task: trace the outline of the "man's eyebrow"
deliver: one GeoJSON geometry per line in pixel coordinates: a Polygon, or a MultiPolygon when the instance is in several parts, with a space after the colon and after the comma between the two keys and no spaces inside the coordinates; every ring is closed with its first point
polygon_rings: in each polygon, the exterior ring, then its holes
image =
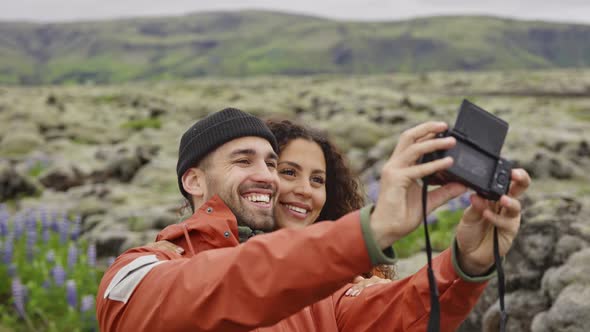
{"type": "Polygon", "coordinates": [[[231,152],[230,155],[231,158],[236,157],[240,155],[256,155],[256,151],[253,149],[238,149],[231,152]]]}
{"type": "MultiPolygon", "coordinates": [[[[239,149],[235,150],[230,153],[230,158],[233,158],[242,155],[255,156],[257,153],[255,149],[250,149],[246,148],[248,149],[239,149]]],[[[274,151],[270,151],[272,152],[269,152],[266,158],[272,159],[274,160],[278,160],[278,156],[274,151]]]]}
{"type": "Polygon", "coordinates": [[[275,160],[278,160],[279,158],[279,156],[273,151],[272,151],[268,153],[267,158],[275,160]]]}

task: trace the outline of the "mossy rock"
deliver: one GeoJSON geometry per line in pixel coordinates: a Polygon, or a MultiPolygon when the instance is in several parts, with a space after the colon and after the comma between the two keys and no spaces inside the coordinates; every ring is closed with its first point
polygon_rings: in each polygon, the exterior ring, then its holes
{"type": "Polygon", "coordinates": [[[0,143],[0,155],[12,157],[20,157],[25,156],[31,152],[37,149],[44,144],[44,140],[42,136],[35,132],[30,132],[18,130],[12,130],[10,134],[5,135],[0,143]]]}
{"type": "Polygon", "coordinates": [[[139,170],[134,177],[132,181],[134,185],[162,193],[169,194],[176,194],[179,192],[176,174],[173,172],[175,165],[171,162],[155,162],[148,164],[139,170]]]}
{"type": "Polygon", "coordinates": [[[351,122],[349,117],[344,115],[339,115],[333,117],[328,123],[322,126],[335,140],[340,148],[346,151],[352,147],[363,149],[369,149],[378,143],[383,137],[387,136],[387,132],[383,127],[378,125],[363,117],[356,118],[351,122]]]}

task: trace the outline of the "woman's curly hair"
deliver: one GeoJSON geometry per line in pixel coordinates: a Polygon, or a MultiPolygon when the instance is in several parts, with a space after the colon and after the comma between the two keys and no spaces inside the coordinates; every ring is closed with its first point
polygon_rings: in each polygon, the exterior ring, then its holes
{"type": "Polygon", "coordinates": [[[322,132],[292,122],[288,120],[268,120],[266,123],[277,139],[279,150],[281,150],[291,141],[300,138],[315,142],[320,146],[325,157],[326,167],[326,202],[318,217],[318,221],[325,220],[335,220],[350,212],[360,209],[364,203],[364,199],[361,193],[358,177],[354,175],[346,163],[343,156],[335,146],[328,140],[327,135],[322,132]]]}

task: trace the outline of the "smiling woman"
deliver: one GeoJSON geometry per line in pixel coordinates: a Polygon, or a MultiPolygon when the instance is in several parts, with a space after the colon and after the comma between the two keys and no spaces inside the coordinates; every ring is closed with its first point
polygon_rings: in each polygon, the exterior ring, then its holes
{"type": "MultiPolygon", "coordinates": [[[[267,124],[275,136],[280,150],[278,170],[282,187],[284,183],[289,184],[289,180],[294,178],[296,167],[286,167],[293,164],[299,165],[300,171],[303,166],[310,166],[306,173],[310,187],[319,186],[321,177],[325,183],[321,186],[325,191],[325,201],[316,218],[309,223],[321,220],[336,220],[345,214],[361,208],[364,204],[364,200],[361,194],[358,179],[347,166],[343,156],[324,134],[286,120],[278,121],[269,120],[267,124]]],[[[282,189],[280,195],[287,194],[286,190],[282,189]]]]}
{"type": "MultiPolygon", "coordinates": [[[[278,121],[268,120],[267,124],[276,137],[280,152],[277,169],[280,180],[278,203],[274,210],[277,228],[297,228],[307,226],[317,221],[330,220],[335,220],[353,211],[361,208],[365,204],[360,188],[358,179],[348,167],[342,155],[323,133],[294,123],[288,120],[278,121]]],[[[379,265],[364,277],[375,276],[388,279],[393,279],[394,273],[392,266],[379,265]]]]}
{"type": "Polygon", "coordinates": [[[291,227],[301,227],[306,226],[316,221],[326,201],[326,164],[324,154],[320,146],[316,142],[300,138],[288,142],[281,152],[281,158],[278,165],[278,170],[280,181],[279,199],[275,214],[278,228],[291,227]]]}

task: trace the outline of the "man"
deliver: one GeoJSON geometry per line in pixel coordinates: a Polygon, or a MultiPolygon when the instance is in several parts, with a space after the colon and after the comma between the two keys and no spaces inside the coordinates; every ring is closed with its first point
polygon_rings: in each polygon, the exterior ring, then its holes
{"type": "MultiPolygon", "coordinates": [[[[284,331],[395,331],[426,330],[430,306],[426,272],[421,271],[406,279],[368,288],[357,298],[344,297],[346,283],[375,265],[394,263],[390,245],[420,226],[421,212],[420,187],[416,180],[449,167],[453,160],[445,159],[419,165],[415,164],[422,154],[452,147],[455,143],[454,138],[430,139],[437,133],[447,129],[444,123],[424,123],[405,132],[382,172],[381,191],[377,204],[352,213],[333,223],[317,223],[304,229],[287,229],[252,237],[239,244],[238,224],[246,235],[275,229],[272,214],[278,188],[276,140],[260,119],[235,109],[225,109],[196,122],[181,138],[177,171],[180,190],[197,209],[193,216],[179,224],[169,226],[158,235],[158,240],[167,240],[184,249],[184,254],[148,247],[131,249],[120,256],[104,275],[97,297],[97,315],[101,331],[284,331]]],[[[457,239],[453,248],[440,254],[434,261],[440,297],[442,331],[454,331],[469,312],[486,285],[493,262],[490,223],[498,227],[500,236],[500,254],[504,255],[511,245],[520,223],[520,205],[515,198],[526,189],[530,180],[525,171],[517,170],[512,175],[513,185],[509,196],[504,196],[498,204],[504,208],[501,214],[494,213],[487,201],[474,197],[457,230],[457,239]]],[[[466,191],[461,184],[449,184],[428,193],[428,206],[431,210],[466,191]]]]}

